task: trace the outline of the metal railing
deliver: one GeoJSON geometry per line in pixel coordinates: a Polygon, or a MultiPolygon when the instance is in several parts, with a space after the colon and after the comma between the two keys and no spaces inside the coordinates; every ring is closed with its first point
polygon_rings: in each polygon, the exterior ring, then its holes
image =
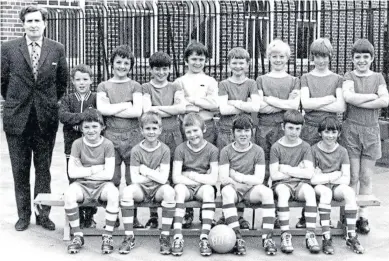
{"type": "MultiPolygon", "coordinates": [[[[350,50],[353,43],[359,38],[368,38],[375,47],[375,59],[371,69],[383,73],[388,81],[389,64],[388,1],[312,1],[275,1],[265,0],[248,1],[225,0],[213,1],[209,0],[175,1],[160,0],[158,1],[118,1],[120,4],[86,6],[85,10],[77,9],[57,9],[49,8],[49,16],[46,36],[65,44],[70,68],[79,63],[85,63],[91,66],[94,72],[93,90],[102,81],[111,77],[110,54],[114,48],[124,43],[130,46],[137,58],[130,76],[141,83],[149,81],[150,77],[147,68],[149,55],[157,51],[164,51],[173,57],[173,72],[169,80],[173,80],[185,73],[184,49],[192,39],[199,40],[208,47],[210,55],[205,72],[220,81],[228,76],[226,55],[230,49],[237,46],[245,47],[252,57],[249,75],[253,79],[271,70],[266,55],[266,47],[272,39],[279,38],[290,44],[291,55],[288,65],[288,73],[299,76],[314,68],[309,55],[309,48],[312,41],[318,37],[328,37],[333,44],[334,54],[330,64],[331,70],[342,75],[353,68],[350,50]]],[[[389,110],[383,110],[383,118],[389,118],[389,110]]]]}

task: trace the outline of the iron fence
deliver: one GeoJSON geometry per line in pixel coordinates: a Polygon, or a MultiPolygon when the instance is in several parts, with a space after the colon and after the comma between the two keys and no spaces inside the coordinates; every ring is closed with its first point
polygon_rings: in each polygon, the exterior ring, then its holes
{"type": "MultiPolygon", "coordinates": [[[[334,46],[334,55],[330,62],[330,69],[342,75],[347,71],[353,69],[350,50],[353,43],[359,38],[368,38],[375,47],[375,59],[372,65],[372,69],[383,73],[388,81],[389,62],[388,1],[322,1],[308,0],[302,1],[238,0],[215,1],[205,0],[179,1],[156,0],[152,1],[120,1],[116,4],[107,5],[97,4],[80,9],[48,8],[49,14],[46,36],[65,44],[70,68],[79,63],[85,63],[91,66],[94,72],[93,90],[102,81],[111,77],[110,54],[114,48],[122,44],[129,44],[135,55],[135,65],[131,73],[131,77],[141,83],[149,81],[150,75],[147,69],[148,59],[153,52],[163,51],[171,55],[173,62],[173,72],[170,81],[185,73],[184,49],[191,40],[195,39],[203,43],[208,47],[210,55],[205,72],[220,81],[228,76],[227,63],[227,54],[230,49],[237,46],[245,47],[252,57],[249,72],[251,79],[266,73],[271,69],[266,56],[266,47],[272,39],[279,38],[289,43],[292,52],[288,65],[288,73],[299,76],[314,68],[309,55],[310,43],[318,37],[328,37],[334,46]]],[[[383,110],[383,117],[389,118],[388,110],[383,110]]]]}

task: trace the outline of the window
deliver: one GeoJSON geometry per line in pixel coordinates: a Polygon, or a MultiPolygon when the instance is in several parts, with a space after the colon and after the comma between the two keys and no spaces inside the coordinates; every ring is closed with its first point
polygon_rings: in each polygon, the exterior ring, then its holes
{"type": "Polygon", "coordinates": [[[318,37],[319,30],[318,29],[318,5],[317,1],[313,0],[302,0],[297,2],[296,1],[297,14],[296,35],[297,33],[296,50],[297,59],[309,59],[310,46],[314,39],[318,37]]]}
{"type": "Polygon", "coordinates": [[[209,54],[211,63],[216,63],[218,51],[219,43],[219,1],[211,1],[201,0],[197,1],[191,0],[193,1],[187,2],[189,6],[188,29],[186,36],[186,45],[192,40],[196,40],[204,44],[208,49],[209,54]]]}
{"type": "Polygon", "coordinates": [[[265,53],[270,38],[269,25],[270,5],[267,0],[253,1],[246,1],[244,6],[245,20],[245,41],[246,49],[249,53],[252,58],[256,57],[260,58],[261,53],[265,53]]]}
{"type": "Polygon", "coordinates": [[[148,59],[157,49],[156,44],[157,30],[156,32],[157,24],[156,26],[157,18],[156,19],[157,12],[157,8],[154,1],[127,0],[121,0],[119,3],[120,8],[119,14],[115,14],[116,12],[111,15],[117,15],[118,37],[118,45],[125,44],[129,45],[133,51],[136,58],[142,59],[148,59]]]}

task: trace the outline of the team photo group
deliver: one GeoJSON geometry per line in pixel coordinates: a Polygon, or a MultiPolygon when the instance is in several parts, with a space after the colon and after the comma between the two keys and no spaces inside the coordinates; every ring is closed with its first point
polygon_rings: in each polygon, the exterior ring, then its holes
{"type": "MultiPolygon", "coordinates": [[[[151,80],[143,85],[128,77],[136,62],[133,52],[127,45],[120,45],[110,53],[111,79],[98,83],[97,92],[91,92],[94,76],[90,65],[80,64],[68,69],[63,45],[44,37],[47,20],[47,10],[36,6],[27,6],[20,11],[25,36],[1,44],[1,93],[4,99],[3,120],[12,167],[19,221],[14,225],[17,232],[28,229],[32,212],[29,186],[30,168],[32,159],[36,168],[34,196],[40,193],[50,193],[50,165],[59,120],[63,127],[67,172],[69,185],[64,193],[64,208],[74,235],[66,252],[77,254],[84,245],[83,228],[95,227],[96,207],[78,207],[83,203],[102,204],[105,208],[105,223],[101,251],[106,254],[116,251],[124,255],[136,250],[134,229],[144,227],[138,220],[136,204],[142,202],[159,202],[162,210],[160,219],[156,208],[150,208],[150,218],[145,227],[161,229],[159,240],[161,254],[183,255],[185,242],[182,229],[192,227],[193,209],[185,208],[185,201],[201,201],[200,218],[201,225],[198,248],[201,255],[208,256],[213,253],[208,237],[214,225],[225,224],[235,232],[236,240],[232,252],[239,255],[246,255],[246,243],[240,230],[250,228],[243,216],[244,210],[235,206],[241,201],[260,205],[262,216],[260,244],[267,255],[274,255],[279,251],[290,254],[294,251],[290,229],[290,201],[306,202],[296,227],[306,229],[304,241],[309,253],[335,254],[336,248],[349,247],[354,253],[363,254],[365,250],[357,235],[370,233],[368,208],[357,206],[357,195],[372,195],[372,170],[382,154],[378,120],[380,110],[389,106],[389,95],[383,75],[370,69],[375,58],[373,45],[366,39],[358,39],[347,52],[351,53],[353,69],[342,76],[330,71],[329,64],[335,52],[328,38],[315,38],[310,47],[310,58],[314,65],[313,70],[298,77],[288,74],[287,65],[292,51],[287,42],[275,38],[267,46],[266,55],[271,69],[268,73],[251,80],[248,74],[251,61],[248,51],[238,46],[229,50],[227,57],[229,77],[219,82],[204,72],[209,55],[205,45],[197,41],[190,42],[183,54],[187,72],[172,82],[168,81],[172,68],[172,58],[165,52],[154,52],[148,60],[151,80]],[[332,200],[345,202],[345,245],[333,245],[331,233],[331,204],[332,200]],[[114,249],[113,231],[123,223],[124,236],[118,249],[114,249]],[[214,218],[218,192],[222,202],[222,216],[218,221],[214,218]],[[322,228],[322,238],[318,239],[315,233],[317,217],[322,228]],[[279,243],[273,237],[273,229],[281,229],[279,243]],[[69,80],[75,92],[66,94],[69,80]]],[[[36,212],[37,224],[48,230],[55,230],[55,224],[49,219],[50,207],[44,206],[36,212]]]]}

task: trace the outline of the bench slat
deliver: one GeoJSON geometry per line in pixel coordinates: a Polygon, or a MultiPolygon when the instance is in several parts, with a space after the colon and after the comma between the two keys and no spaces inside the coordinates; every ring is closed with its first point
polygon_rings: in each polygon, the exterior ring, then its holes
{"type": "MultiPolygon", "coordinates": [[[[63,195],[59,194],[46,194],[42,193],[37,196],[34,201],[34,204],[40,205],[59,206],[64,206],[63,195]]],[[[373,195],[357,195],[357,202],[358,206],[380,206],[380,201],[373,195]]],[[[237,207],[245,208],[252,208],[256,209],[261,207],[261,204],[256,204],[254,205],[250,204],[246,204],[241,202],[237,204],[237,207]]],[[[203,203],[196,201],[185,202],[185,207],[201,208],[202,204],[203,203]]],[[[137,207],[160,207],[160,203],[139,203],[134,205],[137,207]]],[[[305,203],[303,202],[291,201],[289,203],[289,207],[304,207],[305,203]]],[[[334,207],[343,206],[345,205],[344,201],[332,201],[331,205],[334,207]]],[[[222,206],[221,197],[217,197],[216,201],[216,208],[221,208],[222,206]]],[[[82,206],[95,206],[95,204],[82,204],[82,206]]]]}

